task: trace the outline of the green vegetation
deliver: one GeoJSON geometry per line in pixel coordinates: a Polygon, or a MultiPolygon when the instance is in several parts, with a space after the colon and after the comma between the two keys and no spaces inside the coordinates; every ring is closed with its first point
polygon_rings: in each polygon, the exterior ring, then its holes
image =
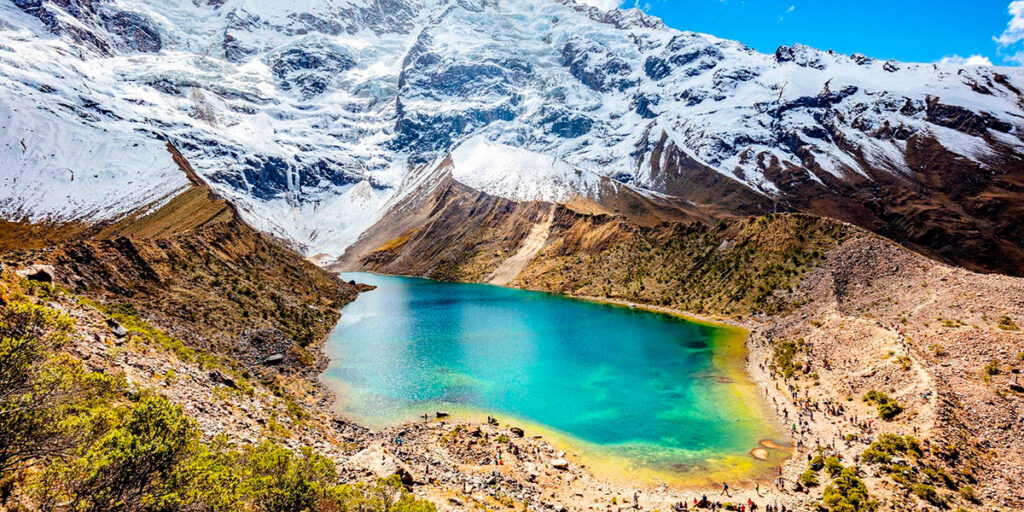
{"type": "MultiPolygon", "coordinates": [[[[956,480],[942,468],[929,461],[917,440],[910,436],[902,436],[890,434],[883,434],[861,455],[861,460],[868,464],[878,464],[883,472],[889,475],[892,481],[919,498],[937,507],[944,508],[948,505],[948,495],[941,494],[936,487],[942,486],[955,491],[958,487],[956,480]]],[[[959,489],[961,496],[968,501],[977,500],[973,489],[967,485],[959,489]]],[[[930,452],[942,459],[956,456],[951,447],[943,450],[930,452]]]]}
{"type": "Polygon", "coordinates": [[[998,322],[998,327],[1003,330],[1014,331],[1019,331],[1020,328],[1013,319],[1008,316],[1002,316],[998,322]]]}
{"type": "Polygon", "coordinates": [[[827,473],[833,478],[835,478],[839,476],[844,468],[837,457],[828,457],[824,462],[825,468],[827,473]]]}
{"type": "Polygon", "coordinates": [[[799,351],[802,345],[802,340],[800,340],[800,345],[794,342],[786,341],[775,343],[773,347],[773,358],[769,368],[788,379],[794,377],[800,367],[794,361],[795,356],[799,351]]]}
{"type": "Polygon", "coordinates": [[[921,483],[915,483],[910,485],[911,492],[923,500],[940,507],[945,505],[945,500],[941,497],[933,486],[921,483]]]}
{"type": "Polygon", "coordinates": [[[877,404],[880,419],[888,421],[892,420],[902,412],[903,408],[894,400],[889,397],[884,393],[876,390],[872,390],[867,393],[863,399],[865,402],[877,404]]]}
{"type": "MultiPolygon", "coordinates": [[[[791,293],[807,273],[818,265],[826,253],[848,235],[848,229],[838,222],[795,214],[782,214],[752,217],[730,223],[722,230],[698,222],[638,228],[614,217],[581,215],[566,220],[565,231],[534,260],[544,265],[531,265],[519,276],[519,281],[531,287],[564,293],[614,298],[665,306],[696,312],[739,315],[751,313],[778,313],[795,305],[791,293]]],[[[467,262],[460,267],[473,267],[472,262],[467,262]]]]}
{"type": "Polygon", "coordinates": [[[960,490],[960,496],[969,502],[974,503],[979,503],[980,501],[975,492],[974,488],[970,486],[963,486],[960,490]]]}
{"type": "Polygon", "coordinates": [[[987,363],[984,369],[985,373],[990,376],[994,376],[1000,374],[1000,364],[997,359],[993,359],[987,363]]]}
{"type": "Polygon", "coordinates": [[[879,503],[871,498],[865,485],[852,468],[844,468],[836,479],[824,490],[822,507],[831,512],[870,512],[876,510],[879,503]]]}
{"type": "MultiPolygon", "coordinates": [[[[269,442],[254,446],[232,447],[223,437],[205,443],[197,426],[180,408],[150,391],[136,391],[118,376],[88,370],[60,350],[73,336],[73,321],[58,310],[37,304],[41,297],[24,294],[37,291],[9,280],[6,274],[0,284],[0,476],[0,508],[6,509],[11,495],[18,495],[23,507],[51,511],[167,511],[178,510],[276,512],[297,511],[435,512],[433,504],[414,498],[396,478],[368,484],[347,485],[340,483],[333,462],[307,448],[293,451],[269,442]]],[[[143,324],[129,328],[153,337],[162,333],[148,332],[143,324]]]]}
{"type": "Polygon", "coordinates": [[[865,463],[879,463],[886,464],[890,463],[895,456],[907,456],[915,458],[919,458],[924,454],[917,439],[911,436],[902,436],[891,434],[881,434],[878,439],[874,442],[862,453],[861,458],[865,463]]]}
{"type": "Polygon", "coordinates": [[[819,483],[817,473],[812,469],[808,469],[801,474],[799,478],[800,483],[805,487],[816,487],[819,483]]]}

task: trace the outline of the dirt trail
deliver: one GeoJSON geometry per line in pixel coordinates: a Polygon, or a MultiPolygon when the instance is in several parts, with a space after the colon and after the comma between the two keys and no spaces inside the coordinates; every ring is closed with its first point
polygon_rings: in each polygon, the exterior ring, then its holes
{"type": "Polygon", "coordinates": [[[516,278],[543,246],[547,239],[553,222],[555,209],[552,205],[545,221],[534,225],[516,253],[503,262],[491,275],[488,279],[488,283],[505,286],[516,278]]]}

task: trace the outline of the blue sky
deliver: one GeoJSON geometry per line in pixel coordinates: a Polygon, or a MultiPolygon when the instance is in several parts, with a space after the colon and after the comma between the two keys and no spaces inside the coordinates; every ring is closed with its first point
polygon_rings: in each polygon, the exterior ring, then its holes
{"type": "MultiPolygon", "coordinates": [[[[725,38],[738,40],[763,52],[773,52],[778,46],[799,43],[845,53],[860,52],[876,58],[920,62],[938,61],[944,58],[962,61],[972,57],[971,63],[986,63],[985,59],[996,65],[1015,65],[1024,61],[1024,1],[996,0],[782,0],[625,0],[621,7],[639,6],[649,13],[662,18],[671,27],[708,33],[725,38]]],[[[621,0],[591,0],[587,2],[608,5],[621,0]]]]}

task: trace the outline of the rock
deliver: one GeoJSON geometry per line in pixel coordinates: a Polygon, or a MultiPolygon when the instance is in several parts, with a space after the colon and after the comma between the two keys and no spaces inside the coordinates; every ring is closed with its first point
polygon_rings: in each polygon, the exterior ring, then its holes
{"type": "Polygon", "coordinates": [[[128,336],[129,332],[121,325],[117,321],[113,319],[107,319],[106,322],[110,328],[113,335],[119,339],[128,336]]]}
{"type": "Polygon", "coordinates": [[[225,375],[219,371],[215,370],[210,372],[209,377],[211,381],[217,384],[222,384],[226,386],[231,388],[235,388],[236,384],[234,380],[226,375],[225,375]]]}
{"type": "Polygon", "coordinates": [[[568,461],[563,458],[557,458],[552,460],[550,464],[553,468],[561,470],[568,470],[568,465],[569,465],[568,461]]]}
{"type": "Polygon", "coordinates": [[[49,283],[53,283],[55,279],[55,268],[51,265],[43,265],[37,264],[18,270],[16,274],[29,280],[33,281],[49,283]]]}
{"type": "Polygon", "coordinates": [[[460,507],[464,505],[462,501],[457,498],[453,497],[449,497],[448,500],[449,504],[454,505],[452,506],[460,507]]]}
{"type": "Polygon", "coordinates": [[[447,412],[443,411],[437,411],[436,414],[436,418],[445,418],[450,416],[451,415],[447,412]]]}
{"type": "Polygon", "coordinates": [[[284,362],[285,358],[284,354],[277,353],[266,357],[262,362],[263,365],[270,366],[274,366],[280,364],[284,362]]]}
{"type": "Polygon", "coordinates": [[[358,467],[364,468],[372,473],[379,478],[387,478],[393,475],[398,475],[404,484],[409,485],[417,483],[409,467],[382,446],[371,446],[357,453],[350,458],[350,462],[358,467]]]}
{"type": "Polygon", "coordinates": [[[511,427],[509,431],[517,437],[522,438],[526,435],[523,429],[516,427],[511,427]]]}

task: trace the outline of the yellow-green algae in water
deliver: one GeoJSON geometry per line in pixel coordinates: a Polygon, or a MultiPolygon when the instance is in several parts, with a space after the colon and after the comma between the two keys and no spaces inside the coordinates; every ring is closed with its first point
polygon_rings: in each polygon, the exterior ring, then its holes
{"type": "Polygon", "coordinates": [[[457,419],[481,419],[488,414],[542,436],[574,454],[597,475],[609,479],[671,483],[682,485],[767,477],[788,453],[769,449],[769,461],[760,461],[749,455],[762,439],[782,438],[763,408],[757,389],[744,370],[744,330],[644,311],[570,299],[553,295],[484,285],[443,283],[421,279],[348,273],[342,277],[379,286],[345,307],[342,318],[325,347],[332,360],[323,380],[338,392],[340,412],[371,427],[417,420],[419,415],[441,409],[454,413],[457,419]]]}

